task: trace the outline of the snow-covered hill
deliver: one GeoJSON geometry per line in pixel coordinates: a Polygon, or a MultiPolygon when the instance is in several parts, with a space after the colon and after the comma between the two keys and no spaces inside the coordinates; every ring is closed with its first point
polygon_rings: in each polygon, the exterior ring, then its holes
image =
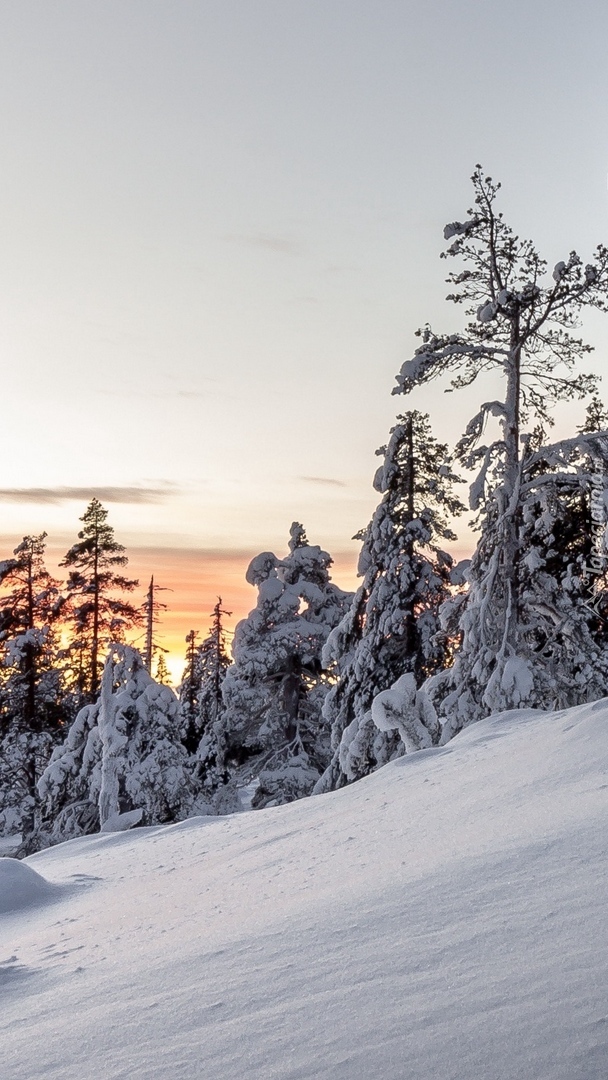
{"type": "Polygon", "coordinates": [[[601,702],[559,714],[511,713],[478,723],[447,746],[401,759],[347,789],[275,809],[73,841],[20,862],[0,860],[0,1070],[3,1080],[204,1080],[601,1080],[608,1076],[608,703],[601,702]]]}

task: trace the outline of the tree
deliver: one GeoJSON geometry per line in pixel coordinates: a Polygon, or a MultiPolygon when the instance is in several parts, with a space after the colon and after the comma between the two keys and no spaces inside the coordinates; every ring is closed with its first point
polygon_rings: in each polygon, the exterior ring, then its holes
{"type": "Polygon", "coordinates": [[[163,652],[158,655],[155,677],[156,682],[162,685],[171,685],[171,676],[163,652]]]}
{"type": "Polygon", "coordinates": [[[72,639],[68,649],[75,669],[75,687],[81,701],[93,701],[99,690],[102,665],[99,657],[112,641],[122,640],[125,630],[140,622],[140,615],[135,607],[114,592],[132,592],[139,583],[115,573],[115,568],[127,566],[128,560],[124,554],[125,548],[115,540],[113,528],[107,524],[108,512],[95,497],[81,519],[85,526],[78,534],[79,541],[67,553],[61,565],[70,568],[67,584],[68,610],[68,621],[72,628],[72,639]]]}
{"type": "Polygon", "coordinates": [[[216,754],[214,746],[213,730],[223,709],[222,689],[226,675],[231,663],[226,644],[226,634],[221,617],[233,614],[223,609],[221,597],[217,601],[211,616],[211,627],[208,635],[201,644],[199,648],[200,678],[198,694],[198,748],[200,760],[210,761],[210,757],[215,760],[216,754]],[[205,739],[206,746],[200,747],[201,739],[205,739]]]}
{"type": "Polygon", "coordinates": [[[608,414],[601,399],[598,394],[594,394],[586,409],[586,414],[584,424],[579,428],[579,432],[583,434],[591,434],[606,430],[608,427],[608,414]]]}
{"type": "Polygon", "coordinates": [[[160,657],[165,650],[158,643],[155,637],[155,629],[159,621],[159,612],[167,610],[167,605],[157,600],[156,595],[158,591],[168,591],[154,583],[154,576],[152,575],[142,608],[145,625],[145,638],[144,661],[147,671],[151,674],[154,657],[158,655],[160,657]]]}
{"type": "Polygon", "coordinates": [[[34,832],[38,805],[36,785],[65,719],[62,697],[62,683],[58,660],[58,641],[56,625],[63,608],[58,582],[51,577],[44,564],[46,532],[36,536],[26,536],[14,551],[14,557],[0,564],[0,664],[0,815],[6,827],[21,828],[25,846],[34,832]]]}
{"type": "Polygon", "coordinates": [[[70,729],[64,744],[56,749],[39,783],[47,840],[54,843],[85,833],[121,827],[120,815],[129,815],[125,823],[158,824],[184,819],[195,807],[196,787],[187,753],[180,742],[177,720],[178,702],[172,690],[155,682],[146,670],[141,655],[126,645],[113,645],[105,663],[99,699],[81,710],[70,729]]]}
{"type": "Polygon", "coordinates": [[[180,704],[180,723],[183,741],[189,753],[195,753],[200,740],[200,724],[199,720],[200,708],[199,696],[202,677],[202,665],[200,647],[197,641],[198,631],[191,629],[186,637],[186,665],[178,691],[180,704]]]}
{"type": "Polygon", "coordinates": [[[216,806],[222,811],[225,801],[224,793],[216,794],[229,781],[229,775],[224,765],[225,751],[222,722],[223,704],[222,689],[231,661],[226,644],[226,634],[222,620],[223,616],[232,614],[222,609],[222,600],[220,596],[213,610],[210,632],[196,650],[196,665],[189,664],[186,671],[185,717],[186,721],[184,743],[189,751],[197,756],[197,774],[210,806],[216,806]],[[192,706],[190,689],[193,670],[196,680],[196,711],[192,706]]]}
{"type": "Polygon", "coordinates": [[[220,735],[225,749],[221,767],[232,773],[238,786],[257,785],[252,805],[261,806],[290,801],[309,793],[328,761],[329,729],[322,719],[322,704],[329,685],[322,669],[321,652],[330,630],[339,622],[352,597],[329,581],[330,555],[317,546],[309,544],[301,524],[292,523],[288,556],[281,561],[271,552],[263,552],[250,563],[246,580],[258,589],[257,607],[237,625],[233,645],[234,664],[229,668],[223,686],[224,711],[222,715],[220,735]]]}
{"type": "Polygon", "coordinates": [[[470,320],[462,332],[437,336],[428,326],[419,333],[423,340],[413,359],[403,364],[395,393],[409,393],[416,387],[444,375],[452,374],[452,390],[470,386],[482,372],[497,370],[504,378],[504,399],[484,403],[469,424],[458,446],[458,457],[467,467],[482,467],[471,491],[471,507],[479,513],[480,541],[470,567],[468,599],[462,613],[462,647],[453,673],[433,678],[430,691],[446,720],[444,738],[456,732],[464,724],[497,710],[526,704],[534,698],[534,663],[522,634],[525,544],[522,529],[522,477],[529,439],[521,443],[522,428],[531,422],[552,425],[551,408],[556,402],[585,396],[595,388],[595,378],[575,371],[577,361],[591,349],[572,333],[584,308],[608,309],[608,249],[599,245],[594,261],[584,266],[576,252],[556,264],[548,281],[546,264],[530,241],[519,239],[495,208],[499,187],[477,167],[472,179],[476,199],[466,221],[448,224],[443,235],[453,242],[442,256],[462,259],[465,267],[447,278],[456,290],[447,298],[464,306],[470,320]],[[479,444],[489,418],[497,418],[500,433],[488,446],[479,444]]]}
{"type": "Polygon", "coordinates": [[[449,464],[447,446],[434,440],[427,415],[411,412],[397,418],[389,443],[376,451],[384,460],[374,479],[374,488],[384,495],[368,527],[357,535],[363,540],[358,572],[363,579],[350,609],[329,636],[322,658],[326,667],[333,663],[336,680],[324,702],[324,715],[332,727],[332,762],[315,788],[318,793],[357,779],[404,751],[398,735],[378,730],[372,721],[371,706],[375,695],[391,686],[401,676],[409,672],[415,687],[450,661],[450,641],[439,632],[439,609],[450,594],[452,559],[437,543],[456,539],[447,520],[465,509],[451,490],[457,480],[449,464]]]}

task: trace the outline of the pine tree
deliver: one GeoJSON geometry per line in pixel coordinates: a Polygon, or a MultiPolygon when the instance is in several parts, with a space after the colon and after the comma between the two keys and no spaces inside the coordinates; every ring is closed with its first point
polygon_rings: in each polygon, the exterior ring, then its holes
{"type": "Polygon", "coordinates": [[[44,564],[46,532],[36,536],[26,536],[14,551],[14,558],[0,564],[0,656],[0,829],[22,829],[24,854],[35,829],[38,805],[36,785],[65,719],[58,659],[58,640],[56,627],[63,605],[58,582],[51,577],[44,564]]]}
{"type": "Polygon", "coordinates": [[[225,794],[221,789],[228,783],[229,776],[224,766],[225,752],[222,722],[223,704],[222,689],[231,661],[226,644],[226,634],[221,617],[232,614],[222,608],[222,599],[218,596],[218,601],[213,610],[210,632],[198,648],[200,679],[198,690],[198,713],[195,736],[196,746],[195,752],[198,763],[198,776],[211,806],[216,805],[221,812],[226,801],[225,794]]]}
{"type": "Polygon", "coordinates": [[[330,631],[340,620],[352,597],[329,581],[330,556],[319,547],[309,544],[301,524],[292,524],[288,556],[282,561],[268,551],[254,558],[247,571],[247,581],[258,588],[257,607],[237,625],[233,645],[234,664],[229,668],[222,688],[224,705],[219,734],[226,750],[220,767],[227,769],[241,788],[252,782],[258,785],[252,802],[255,807],[290,801],[308,794],[327,763],[329,750],[329,729],[322,719],[322,705],[328,686],[321,663],[321,651],[330,631]]]}
{"type": "Polygon", "coordinates": [[[411,412],[398,418],[388,445],[377,450],[384,460],[374,479],[374,488],[384,495],[368,527],[358,535],[363,541],[358,570],[363,580],[346,615],[330,635],[323,654],[324,664],[333,664],[337,680],[325,700],[324,715],[331,724],[333,756],[330,766],[315,788],[319,793],[356,780],[405,750],[399,736],[373,725],[371,710],[373,698],[408,672],[415,687],[449,662],[450,641],[440,632],[439,609],[450,594],[452,559],[437,543],[455,539],[447,520],[464,509],[451,490],[457,479],[449,464],[447,446],[434,440],[427,415],[411,412]]]}
{"type": "Polygon", "coordinates": [[[608,412],[598,394],[594,394],[586,409],[586,414],[584,423],[579,429],[580,433],[589,434],[604,431],[608,428],[608,412]]]}
{"type": "Polygon", "coordinates": [[[464,332],[440,336],[428,327],[419,333],[423,340],[413,359],[403,364],[395,393],[407,393],[439,376],[453,374],[452,389],[470,386],[481,372],[496,370],[504,376],[504,398],[483,404],[459,443],[458,456],[467,467],[482,467],[471,491],[471,506],[479,515],[480,541],[469,570],[470,591],[462,615],[462,646],[453,672],[434,677],[429,690],[444,719],[444,738],[467,723],[496,710],[528,704],[534,699],[535,663],[522,634],[525,544],[522,529],[522,488],[526,451],[520,435],[528,422],[551,426],[551,406],[559,401],[583,397],[596,387],[593,377],[575,372],[576,362],[591,349],[572,333],[582,309],[608,310],[608,248],[598,246],[595,261],[584,266],[575,251],[554,267],[551,279],[546,281],[547,266],[530,241],[518,239],[495,207],[499,187],[477,167],[472,177],[476,202],[465,223],[455,222],[445,228],[445,239],[453,241],[444,256],[462,258],[465,268],[447,278],[457,288],[447,299],[466,306],[466,314],[472,318],[464,332]],[[501,430],[488,446],[479,444],[487,423],[494,416],[501,430]]]}
{"type": "Polygon", "coordinates": [[[158,657],[155,675],[155,681],[162,685],[171,685],[171,680],[170,673],[168,669],[164,654],[160,651],[158,657]]]}
{"type": "Polygon", "coordinates": [[[189,753],[195,753],[200,740],[200,702],[199,697],[202,678],[202,666],[200,650],[200,646],[197,641],[198,631],[192,629],[185,638],[187,647],[185,659],[186,665],[178,691],[180,704],[180,724],[183,742],[189,753]]]}
{"type": "Polygon", "coordinates": [[[79,541],[67,553],[61,564],[70,570],[67,583],[68,621],[72,631],[69,651],[74,671],[75,689],[81,701],[93,701],[99,690],[102,665],[100,657],[112,642],[122,640],[125,630],[137,624],[142,619],[136,608],[120,595],[134,590],[139,583],[114,572],[116,567],[125,567],[129,559],[124,555],[125,548],[115,540],[113,528],[107,524],[108,513],[95,497],[80,520],[85,524],[78,534],[79,541]]]}
{"type": "Polygon", "coordinates": [[[121,828],[120,815],[129,815],[126,823],[159,824],[183,819],[196,808],[196,786],[186,752],[180,741],[177,721],[178,702],[172,690],[155,682],[146,670],[141,656],[129,646],[115,645],[105,663],[99,699],[81,710],[68,733],[65,743],[56,749],[39,783],[48,842],[54,843],[102,828],[121,828]]]}
{"type": "Polygon", "coordinates": [[[199,738],[211,732],[223,708],[222,689],[226,675],[231,663],[226,644],[226,634],[221,617],[233,614],[222,608],[222,600],[220,596],[213,610],[210,632],[201,644],[199,649],[201,677],[199,691],[199,715],[200,733],[199,738]]]}

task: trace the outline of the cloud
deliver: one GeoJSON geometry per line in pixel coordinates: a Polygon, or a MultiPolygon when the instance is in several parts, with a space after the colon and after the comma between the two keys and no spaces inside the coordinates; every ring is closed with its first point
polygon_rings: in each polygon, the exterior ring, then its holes
{"type": "Polygon", "coordinates": [[[341,487],[348,487],[345,482],[332,478],[308,476],[303,476],[299,478],[309,483],[321,485],[327,485],[341,487]]]}
{"type": "Polygon", "coordinates": [[[32,488],[0,488],[0,501],[36,504],[54,504],[71,501],[90,502],[94,497],[103,503],[143,504],[153,503],[177,493],[177,485],[164,481],[162,487],[129,486],[73,487],[66,486],[32,488]]]}

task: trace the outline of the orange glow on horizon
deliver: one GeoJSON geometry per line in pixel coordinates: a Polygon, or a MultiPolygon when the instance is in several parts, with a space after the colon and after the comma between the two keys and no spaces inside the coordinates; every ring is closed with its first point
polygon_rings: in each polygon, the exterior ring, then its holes
{"type": "MultiPolygon", "coordinates": [[[[130,597],[136,607],[143,603],[151,575],[159,589],[155,599],[167,605],[166,610],[159,613],[154,640],[167,651],[165,658],[173,687],[179,685],[185,664],[186,636],[191,630],[197,631],[201,642],[209,631],[212,612],[219,595],[222,600],[222,607],[232,614],[224,619],[229,641],[236,625],[256,604],[256,589],[246,582],[245,575],[249,563],[259,550],[215,550],[172,547],[134,547],[127,548],[128,564],[124,571],[125,576],[139,579],[139,585],[130,597]]],[[[334,553],[331,577],[338,587],[354,592],[360,583],[356,571],[360,547],[357,543],[352,550],[334,553]]],[[[47,546],[46,561],[49,571],[60,580],[65,579],[65,571],[59,564],[69,546],[52,543],[47,546]]],[[[3,536],[0,558],[8,558],[21,539],[3,536]]],[[[143,650],[144,628],[128,634],[128,641],[143,650]]],[[[470,556],[470,550],[456,544],[451,553],[456,560],[470,556]]],[[[279,558],[285,552],[277,551],[279,558]]]]}
{"type": "MultiPolygon", "coordinates": [[[[232,615],[225,617],[225,626],[230,638],[235,626],[256,604],[256,589],[246,582],[245,575],[249,563],[259,550],[212,550],[171,547],[127,547],[126,552],[129,562],[122,572],[126,577],[138,579],[139,585],[131,595],[131,602],[136,606],[142,605],[152,574],[159,589],[155,599],[168,606],[159,612],[155,638],[159,645],[168,650],[165,656],[173,687],[177,686],[181,679],[185,662],[186,636],[193,629],[199,632],[198,640],[202,641],[209,631],[212,612],[218,597],[222,597],[222,607],[232,615]]],[[[356,566],[358,548],[352,552],[338,553],[331,568],[333,580],[343,589],[353,590],[357,587],[356,566]]],[[[67,572],[59,564],[69,546],[50,543],[46,550],[46,564],[50,572],[61,581],[67,572]]],[[[21,539],[3,536],[0,558],[8,558],[21,539]]],[[[128,640],[141,650],[144,644],[144,630],[138,629],[127,636],[128,640]]]]}

